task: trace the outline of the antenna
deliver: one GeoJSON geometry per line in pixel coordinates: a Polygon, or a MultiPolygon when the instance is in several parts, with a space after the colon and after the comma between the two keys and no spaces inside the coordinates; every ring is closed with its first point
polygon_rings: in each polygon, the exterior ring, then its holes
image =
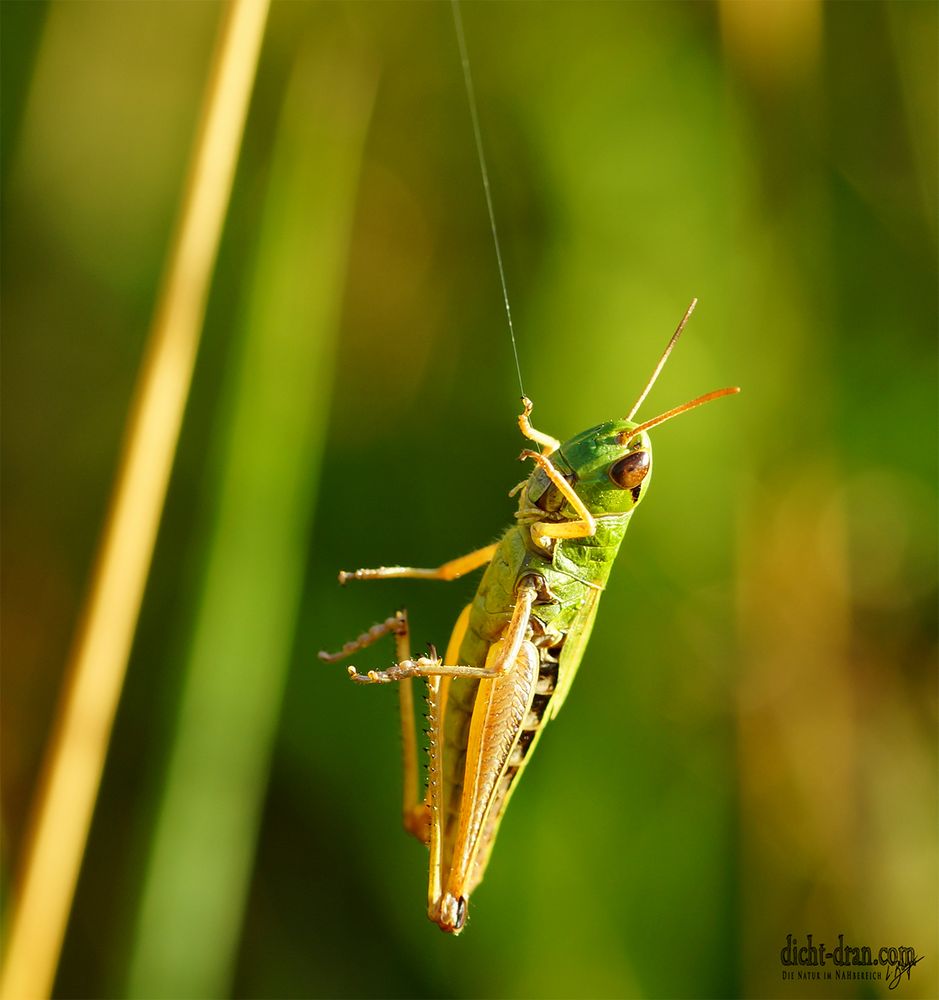
{"type": "Polygon", "coordinates": [[[633,428],[622,432],[618,436],[619,443],[623,444],[627,443],[639,433],[665,422],[680,414],[721,397],[739,393],[740,387],[728,387],[709,392],[693,400],[676,407],[633,428]]]}
{"type": "Polygon", "coordinates": [[[626,420],[631,420],[640,407],[657,379],[674,347],[683,331],[698,302],[696,297],[691,302],[674,333],[668,342],[660,359],[641,394],[627,416],[626,420]]]}

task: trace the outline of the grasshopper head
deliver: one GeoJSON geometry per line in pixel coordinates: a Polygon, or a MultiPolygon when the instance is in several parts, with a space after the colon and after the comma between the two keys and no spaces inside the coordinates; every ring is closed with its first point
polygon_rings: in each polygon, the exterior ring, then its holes
{"type": "Polygon", "coordinates": [[[652,462],[651,440],[643,429],[633,433],[633,429],[640,426],[630,420],[613,420],[585,431],[566,442],[560,447],[560,455],[572,474],[574,489],[594,515],[622,514],[630,512],[642,501],[651,480],[652,462]]]}
{"type": "MultiPolygon", "coordinates": [[[[629,417],[604,423],[579,434],[561,445],[555,465],[566,478],[594,516],[629,514],[639,504],[647,491],[651,476],[652,453],[648,430],[702,404],[721,397],[739,392],[737,386],[713,391],[638,424],[629,417]]],[[[557,511],[563,503],[560,492],[549,484],[543,472],[536,470],[529,483],[527,500],[546,512],[557,511]]]]}
{"type": "MultiPolygon", "coordinates": [[[[712,400],[739,392],[739,388],[731,387],[715,390],[640,423],[633,419],[659,375],[697,303],[695,298],[686,311],[640,395],[626,417],[599,425],[583,432],[561,445],[555,463],[558,471],[566,478],[593,516],[629,514],[643,499],[651,479],[652,453],[648,430],[677,416],[712,400]]],[[[535,507],[548,514],[559,515],[566,502],[560,489],[551,483],[543,470],[536,470],[529,481],[520,512],[525,513],[535,507]]]]}

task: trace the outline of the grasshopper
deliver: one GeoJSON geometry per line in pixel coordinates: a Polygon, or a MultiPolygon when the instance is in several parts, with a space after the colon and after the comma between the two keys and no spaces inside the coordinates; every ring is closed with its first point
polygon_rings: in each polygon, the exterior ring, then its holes
{"type": "Polygon", "coordinates": [[[506,805],[548,721],[558,715],[585,652],[601,596],[631,517],[648,490],[653,465],[649,429],[708,401],[740,391],[735,387],[715,390],[639,424],[632,419],[654,383],[696,304],[693,300],[629,416],[592,427],[563,443],[531,426],[532,403],[524,396],[518,429],[542,450],[524,449],[519,458],[535,462],[534,472],[508,495],[520,495],[515,521],[497,542],[431,569],[395,566],[341,572],[338,580],[414,579],[453,580],[486,565],[473,601],[460,613],[442,660],[432,646],[427,656],[411,657],[407,614],[403,609],[332,654],[320,652],[320,659],[335,663],[389,634],[395,638],[397,661],[390,668],[362,673],[350,665],[348,674],[357,684],[398,684],[403,744],[404,828],[429,847],[428,917],[443,930],[457,935],[465,925],[469,896],[482,879],[506,805]],[[419,798],[412,678],[427,681],[429,775],[423,798],[419,798]]]}

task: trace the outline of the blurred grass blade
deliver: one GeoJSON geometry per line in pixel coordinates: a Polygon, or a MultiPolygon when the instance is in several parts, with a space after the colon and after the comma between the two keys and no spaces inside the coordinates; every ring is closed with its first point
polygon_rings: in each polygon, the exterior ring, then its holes
{"type": "Polygon", "coordinates": [[[206,297],[222,228],[266,20],[267,0],[238,0],[224,19],[189,181],[167,275],[155,315],[91,589],[67,672],[63,697],[44,766],[43,779],[10,930],[0,992],[5,1000],[33,1000],[50,992],[84,850],[162,510],[203,321],[206,297]]]}
{"type": "Polygon", "coordinates": [[[334,349],[363,140],[371,103],[372,86],[339,64],[318,65],[308,53],[298,58],[277,132],[253,279],[246,306],[243,336],[222,395],[227,407],[219,449],[214,521],[176,732],[146,875],[130,969],[128,995],[141,997],[222,996],[229,989],[282,693],[292,651],[321,452],[326,432],[334,349]]]}

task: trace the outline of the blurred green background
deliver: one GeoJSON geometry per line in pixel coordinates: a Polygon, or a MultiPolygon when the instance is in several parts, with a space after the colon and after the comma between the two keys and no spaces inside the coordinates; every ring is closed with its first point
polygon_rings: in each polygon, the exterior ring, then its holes
{"type": "MultiPolygon", "coordinates": [[[[337,569],[402,562],[430,566],[491,541],[512,517],[507,491],[519,478],[518,393],[448,3],[275,3],[269,23],[175,471],[56,986],[57,997],[580,997],[883,996],[885,983],[784,984],[778,955],[788,933],[871,946],[910,945],[926,957],[898,991],[909,998],[937,996],[936,439],[937,12],[934,3],[465,3],[464,15],[525,382],[539,427],[562,438],[629,409],[691,296],[702,304],[642,413],[647,417],[723,384],[745,391],[655,432],[656,480],[627,537],[576,686],[515,795],[464,935],[449,940],[424,918],[426,852],[399,830],[399,744],[393,691],[357,688],[315,659],[406,603],[418,645],[443,644],[474,583],[336,586],[337,569]]],[[[2,3],[3,621],[3,905],[25,841],[29,804],[98,538],[190,151],[221,11],[217,4],[2,3]]],[[[391,645],[363,654],[360,665],[387,664],[391,645]]]]}

